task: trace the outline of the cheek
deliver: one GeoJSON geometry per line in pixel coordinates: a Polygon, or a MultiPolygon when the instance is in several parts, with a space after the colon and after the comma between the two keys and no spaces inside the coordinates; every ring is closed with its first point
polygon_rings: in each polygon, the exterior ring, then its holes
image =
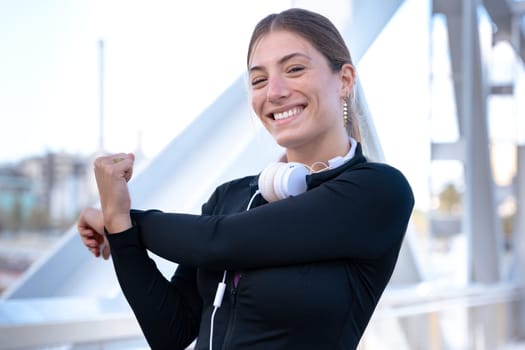
{"type": "Polygon", "coordinates": [[[263,94],[257,91],[252,91],[251,98],[251,103],[253,111],[254,111],[259,118],[260,119],[262,119],[262,111],[264,100],[263,94]]]}
{"type": "Polygon", "coordinates": [[[335,91],[331,93],[325,91],[321,93],[319,100],[320,105],[319,108],[323,110],[327,115],[336,119],[338,118],[339,114],[342,116],[343,101],[339,96],[339,92],[335,91]]]}

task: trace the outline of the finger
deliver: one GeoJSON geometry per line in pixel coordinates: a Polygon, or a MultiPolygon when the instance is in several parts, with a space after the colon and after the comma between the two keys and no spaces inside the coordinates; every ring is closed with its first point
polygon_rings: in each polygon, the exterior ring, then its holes
{"type": "Polygon", "coordinates": [[[95,240],[95,241],[99,239],[100,235],[98,233],[91,229],[80,229],[79,232],[81,238],[84,243],[90,241],[95,240]]]}
{"type": "Polygon", "coordinates": [[[80,232],[81,242],[82,240],[83,244],[87,245],[91,244],[89,243],[97,240],[96,239],[92,233],[80,232]]]}
{"type": "Polygon", "coordinates": [[[97,253],[101,242],[103,239],[99,234],[91,232],[88,237],[87,235],[82,236],[81,234],[81,239],[82,243],[89,249],[87,250],[94,252],[96,249],[97,253]]]}
{"type": "Polygon", "coordinates": [[[121,160],[130,157],[130,153],[125,153],[122,152],[118,153],[108,154],[100,156],[99,156],[95,158],[95,162],[108,163],[116,163],[121,160]]]}
{"type": "Polygon", "coordinates": [[[97,248],[89,249],[89,250],[94,256],[94,257],[98,258],[100,255],[98,247],[97,248]]]}
{"type": "Polygon", "coordinates": [[[110,252],[110,248],[109,245],[105,244],[104,247],[103,252],[102,250],[102,255],[105,260],[108,260],[111,254],[110,252]]]}
{"type": "Polygon", "coordinates": [[[87,247],[88,251],[96,258],[100,257],[101,255],[100,249],[98,244],[94,246],[90,247],[87,247]]]}
{"type": "Polygon", "coordinates": [[[105,260],[109,259],[110,253],[110,247],[106,237],[104,236],[103,242],[101,245],[100,253],[105,260]]]}
{"type": "Polygon", "coordinates": [[[84,244],[89,248],[93,248],[93,249],[98,247],[102,244],[101,243],[94,239],[89,241],[84,244]]]}
{"type": "Polygon", "coordinates": [[[127,154],[123,153],[111,154],[113,155],[103,156],[97,157],[93,163],[95,171],[102,171],[105,173],[110,173],[114,172],[114,169],[122,168],[122,162],[128,159],[131,159],[127,154]]]}
{"type": "Polygon", "coordinates": [[[102,163],[107,164],[116,164],[126,160],[129,161],[134,161],[135,157],[133,153],[117,153],[110,155],[96,158],[99,159],[102,163]]]}
{"type": "Polygon", "coordinates": [[[128,182],[129,182],[132,177],[133,173],[133,167],[129,168],[128,170],[124,171],[124,177],[127,183],[128,182]]]}
{"type": "Polygon", "coordinates": [[[129,153],[122,156],[117,157],[112,160],[115,163],[120,163],[121,167],[119,167],[123,172],[123,177],[125,178],[126,182],[129,182],[133,174],[133,169],[135,157],[133,153],[129,153]]]}
{"type": "Polygon", "coordinates": [[[135,157],[133,153],[119,153],[108,156],[97,157],[94,163],[95,172],[102,172],[109,175],[113,177],[122,177],[128,182],[131,178],[133,172],[133,168],[134,162],[135,157]]]}
{"type": "MultiPolygon", "coordinates": [[[[89,251],[93,253],[97,253],[98,254],[100,249],[100,245],[96,243],[92,244],[86,245],[86,247],[89,251]]],[[[97,254],[96,256],[98,256],[97,254]]]]}

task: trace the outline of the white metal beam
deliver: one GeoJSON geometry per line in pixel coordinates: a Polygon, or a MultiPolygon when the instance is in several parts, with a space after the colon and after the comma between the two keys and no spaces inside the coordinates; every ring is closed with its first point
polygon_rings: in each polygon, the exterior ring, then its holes
{"type": "MultiPolygon", "coordinates": [[[[516,267],[515,276],[518,282],[521,286],[525,286],[525,176],[516,176],[516,182],[517,208],[515,215],[516,219],[513,234],[513,241],[516,254],[516,267]]],[[[522,291],[522,301],[520,305],[518,305],[519,315],[519,328],[521,337],[525,337],[525,287],[522,291]]],[[[517,156],[517,174],[525,174],[525,145],[518,145],[517,156]]]]}
{"type": "Polygon", "coordinates": [[[463,0],[461,7],[446,0],[446,4],[437,7],[446,15],[448,32],[450,53],[458,114],[458,124],[460,128],[460,144],[464,146],[462,154],[455,159],[463,159],[465,175],[464,210],[464,216],[463,220],[464,232],[469,236],[469,268],[471,281],[476,282],[494,283],[499,281],[499,276],[501,228],[499,224],[495,206],[494,187],[490,162],[487,114],[487,106],[488,86],[484,73],[486,69],[482,60],[477,9],[479,3],[475,0],[463,0]]]}
{"type": "Polygon", "coordinates": [[[520,25],[519,38],[521,45],[515,46],[516,41],[512,40],[513,22],[517,19],[521,18],[525,12],[525,2],[521,1],[516,2],[507,0],[483,0],[482,2],[489,15],[494,22],[496,28],[495,37],[495,41],[504,40],[511,42],[517,54],[521,57],[522,61],[525,61],[525,47],[523,43],[525,40],[524,28],[520,25]]]}

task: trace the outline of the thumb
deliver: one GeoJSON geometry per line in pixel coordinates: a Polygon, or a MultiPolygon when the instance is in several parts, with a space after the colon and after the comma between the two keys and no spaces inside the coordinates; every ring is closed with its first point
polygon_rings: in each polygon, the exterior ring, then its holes
{"type": "Polygon", "coordinates": [[[133,174],[133,168],[135,160],[135,154],[133,153],[128,153],[127,155],[131,161],[131,165],[124,173],[124,177],[127,183],[130,180],[133,174]]]}
{"type": "Polygon", "coordinates": [[[110,248],[109,243],[106,238],[105,236],[103,242],[100,246],[100,253],[104,260],[108,260],[110,256],[110,248]]]}

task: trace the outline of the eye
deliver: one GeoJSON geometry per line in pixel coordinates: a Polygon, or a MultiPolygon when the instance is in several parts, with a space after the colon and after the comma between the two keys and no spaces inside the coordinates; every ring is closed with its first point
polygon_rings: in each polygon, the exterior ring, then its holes
{"type": "Polygon", "coordinates": [[[260,77],[256,77],[251,80],[251,84],[254,88],[255,87],[262,84],[262,83],[266,81],[266,78],[260,77]]]}
{"type": "Polygon", "coordinates": [[[302,66],[294,66],[290,67],[287,71],[289,73],[297,73],[303,71],[304,71],[305,68],[302,66]]]}
{"type": "Polygon", "coordinates": [[[252,87],[257,87],[261,86],[264,82],[266,82],[268,78],[266,74],[264,72],[260,71],[254,71],[250,73],[250,83],[252,87]]]}

